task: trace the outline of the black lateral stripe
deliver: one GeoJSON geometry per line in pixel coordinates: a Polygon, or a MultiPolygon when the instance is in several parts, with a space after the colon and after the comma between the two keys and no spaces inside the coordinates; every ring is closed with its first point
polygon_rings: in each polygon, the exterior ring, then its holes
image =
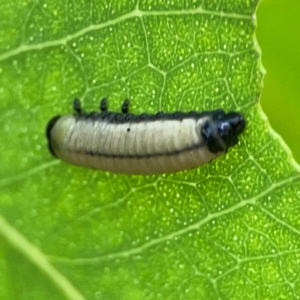
{"type": "MultiPolygon", "coordinates": [[[[156,153],[140,155],[123,155],[107,154],[96,152],[90,151],[86,151],[85,154],[91,156],[95,156],[109,158],[128,159],[140,159],[156,157],[163,156],[169,156],[178,155],[184,152],[190,151],[201,148],[202,147],[206,145],[203,141],[202,143],[196,144],[190,147],[184,148],[180,150],[177,150],[165,153],[156,153]]],[[[76,151],[76,153],[83,153],[80,151],[76,151]]],[[[75,151],[70,151],[73,152],[75,151]]]]}
{"type": "Polygon", "coordinates": [[[115,112],[101,112],[81,113],[80,115],[76,114],[74,116],[77,121],[81,120],[100,121],[105,121],[109,123],[119,124],[123,124],[127,122],[134,123],[146,122],[153,121],[168,120],[181,121],[184,119],[199,119],[206,116],[213,116],[217,114],[223,110],[215,110],[213,111],[206,111],[199,113],[194,111],[186,112],[179,112],[169,113],[159,112],[155,114],[146,114],[146,113],[138,115],[134,114],[127,114],[115,112]]]}

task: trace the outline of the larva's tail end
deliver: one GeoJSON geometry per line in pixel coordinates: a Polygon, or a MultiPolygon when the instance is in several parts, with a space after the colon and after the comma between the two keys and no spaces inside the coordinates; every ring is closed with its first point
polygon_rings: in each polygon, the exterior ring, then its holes
{"type": "Polygon", "coordinates": [[[54,117],[53,117],[48,123],[46,127],[46,135],[48,142],[48,148],[51,154],[55,157],[56,157],[56,154],[54,152],[51,141],[51,132],[56,123],[61,117],[62,116],[58,115],[54,117]]]}

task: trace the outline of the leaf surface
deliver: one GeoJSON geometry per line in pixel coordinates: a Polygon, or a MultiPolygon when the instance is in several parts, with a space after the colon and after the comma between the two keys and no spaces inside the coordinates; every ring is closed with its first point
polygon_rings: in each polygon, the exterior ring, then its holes
{"type": "Polygon", "coordinates": [[[259,51],[254,37],[256,1],[178,1],[166,4],[150,0],[142,2],[124,1],[83,3],[75,2],[10,2],[1,4],[0,59],[1,152],[0,175],[0,241],[1,299],[157,299],[295,299],[300,292],[299,287],[299,169],[281,140],[271,129],[258,103],[262,85],[262,70],[259,51]],[[222,157],[201,168],[160,176],[126,176],[75,167],[54,159],[48,152],[44,128],[53,115],[71,113],[72,99],[79,97],[87,111],[96,110],[101,97],[109,97],[110,110],[118,111],[125,97],[131,100],[131,113],[217,109],[242,111],[248,124],[239,144],[222,157]]]}

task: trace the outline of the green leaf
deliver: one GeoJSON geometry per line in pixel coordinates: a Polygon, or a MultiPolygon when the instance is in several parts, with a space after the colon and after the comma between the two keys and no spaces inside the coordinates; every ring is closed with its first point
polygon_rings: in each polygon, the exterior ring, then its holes
{"type": "Polygon", "coordinates": [[[256,0],[175,1],[164,4],[150,0],[139,2],[123,1],[86,3],[57,1],[45,2],[6,2],[1,4],[0,59],[1,152],[0,175],[0,268],[1,276],[0,299],[174,299],[296,299],[300,292],[298,283],[299,237],[299,169],[281,139],[272,131],[258,103],[262,85],[262,70],[259,51],[254,37],[256,0]],[[99,99],[108,96],[111,110],[118,110],[124,98],[131,98],[131,112],[183,111],[221,108],[242,111],[248,124],[239,144],[226,155],[201,168],[160,176],[126,176],[75,167],[54,159],[48,152],[44,126],[53,115],[70,113],[73,98],[80,97],[86,110],[96,110],[99,99]]]}

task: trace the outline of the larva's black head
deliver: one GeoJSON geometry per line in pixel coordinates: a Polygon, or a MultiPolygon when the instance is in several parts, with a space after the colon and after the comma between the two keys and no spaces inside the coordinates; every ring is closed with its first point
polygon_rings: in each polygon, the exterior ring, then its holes
{"type": "Polygon", "coordinates": [[[48,140],[48,145],[49,151],[50,151],[52,155],[56,157],[56,155],[53,150],[51,140],[51,131],[54,126],[58,120],[62,116],[58,115],[56,116],[51,119],[50,120],[47,125],[46,130],[46,136],[48,140]]]}
{"type": "Polygon", "coordinates": [[[216,153],[221,151],[226,152],[228,148],[237,144],[238,142],[238,136],[242,133],[245,128],[246,124],[245,120],[241,114],[236,112],[230,112],[226,114],[223,110],[218,110],[213,113],[212,120],[207,121],[203,126],[201,132],[204,139],[207,145],[211,152],[216,153]]]}
{"type": "Polygon", "coordinates": [[[241,114],[236,112],[231,112],[227,114],[222,118],[223,119],[217,121],[217,126],[219,134],[222,140],[226,143],[227,147],[228,148],[237,144],[238,142],[238,136],[244,131],[246,124],[245,120],[241,114]]]}

